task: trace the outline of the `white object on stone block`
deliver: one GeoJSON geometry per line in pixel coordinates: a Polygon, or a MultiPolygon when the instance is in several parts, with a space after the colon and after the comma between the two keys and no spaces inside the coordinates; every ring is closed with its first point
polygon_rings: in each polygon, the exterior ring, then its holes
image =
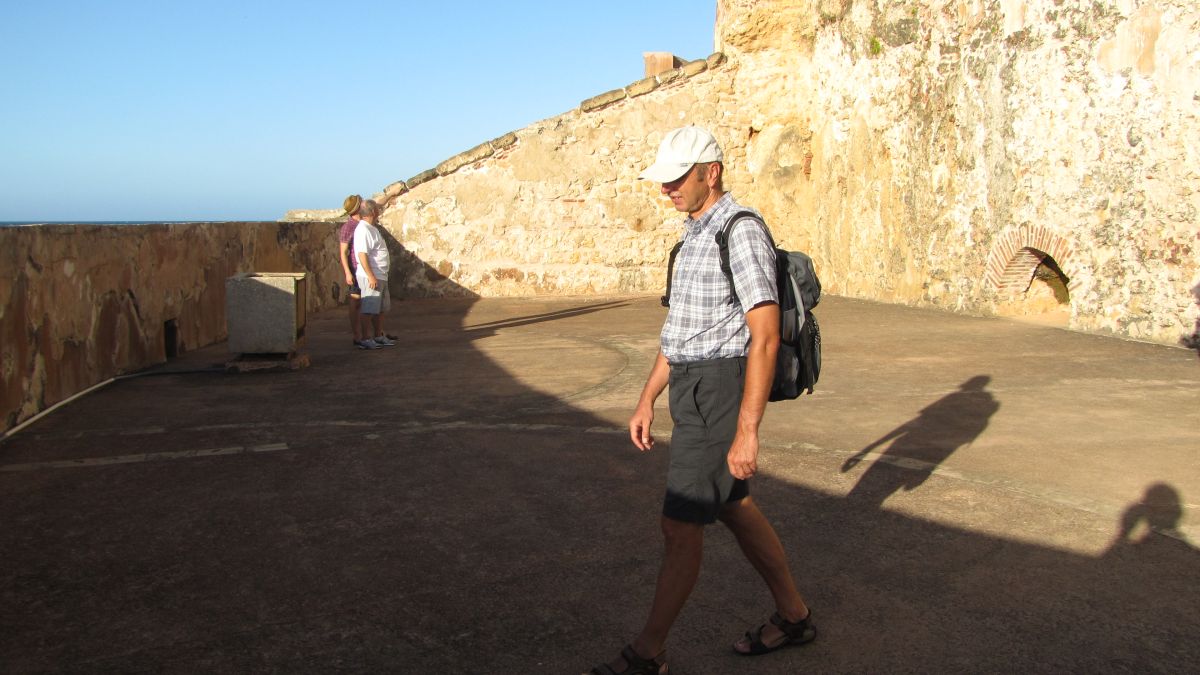
{"type": "Polygon", "coordinates": [[[306,318],[306,273],[245,273],[226,278],[226,311],[229,352],[245,354],[286,354],[296,351],[304,341],[306,318]]]}

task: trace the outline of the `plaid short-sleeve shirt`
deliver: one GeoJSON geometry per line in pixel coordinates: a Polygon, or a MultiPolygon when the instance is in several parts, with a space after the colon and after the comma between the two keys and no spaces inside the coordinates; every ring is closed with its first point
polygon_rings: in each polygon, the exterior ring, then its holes
{"type": "Polygon", "coordinates": [[[353,237],[358,221],[351,216],[341,227],[339,231],[339,243],[344,243],[348,245],[347,250],[347,255],[351,271],[355,270],[357,266],[357,260],[354,253],[353,242],[353,237]]]}
{"type": "Polygon", "coordinates": [[[671,364],[746,356],[750,337],[744,314],[756,305],[765,302],[779,302],[775,280],[775,253],[770,237],[761,221],[748,217],[737,220],[731,232],[728,244],[731,270],[737,290],[736,299],[727,278],[720,268],[720,256],[715,236],[735,212],[745,209],[727,192],[698,219],[686,218],[683,244],[676,258],[671,287],[670,308],[660,336],[660,349],[671,364]]]}

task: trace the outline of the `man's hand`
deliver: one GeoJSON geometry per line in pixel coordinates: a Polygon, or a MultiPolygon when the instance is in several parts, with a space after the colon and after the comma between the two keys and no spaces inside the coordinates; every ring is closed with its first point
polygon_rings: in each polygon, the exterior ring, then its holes
{"type": "Polygon", "coordinates": [[[648,451],[654,446],[654,440],[650,430],[654,416],[653,407],[639,406],[629,421],[630,436],[635,446],[642,451],[648,451]]]}
{"type": "Polygon", "coordinates": [[[730,472],[735,478],[743,480],[751,478],[757,472],[757,457],[759,449],[759,444],[757,436],[743,433],[739,431],[735,436],[727,457],[727,462],[730,472]]]}
{"type": "Polygon", "coordinates": [[[372,274],[368,274],[368,283],[370,288],[374,290],[378,289],[379,283],[376,277],[372,274]]]}

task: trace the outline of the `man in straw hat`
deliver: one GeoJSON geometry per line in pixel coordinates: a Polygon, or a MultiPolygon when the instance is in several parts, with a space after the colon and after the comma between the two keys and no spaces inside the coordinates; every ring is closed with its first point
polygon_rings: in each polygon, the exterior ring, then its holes
{"type": "Polygon", "coordinates": [[[361,291],[357,283],[356,274],[357,263],[353,249],[353,236],[358,223],[358,214],[362,199],[360,195],[355,194],[349,196],[344,200],[343,209],[349,219],[341,226],[339,233],[339,249],[340,261],[343,271],[348,293],[349,318],[355,346],[360,349],[365,348],[362,344],[363,336],[360,327],[361,323],[359,314],[360,308],[361,291]]]}
{"type": "Polygon", "coordinates": [[[784,550],[776,532],[749,494],[750,480],[757,470],[758,432],[771,387],[779,341],[779,311],[773,243],[760,216],[738,216],[728,238],[729,261],[736,295],[722,269],[715,236],[737,212],[744,210],[723,187],[723,153],[715,138],[706,130],[692,126],[671,130],[662,140],[655,162],[638,177],[661,184],[661,191],[685,217],[681,248],[675,261],[668,312],[660,337],[660,350],[629,423],[631,442],[644,452],[656,444],[651,432],[655,401],[668,386],[673,428],[661,525],[665,546],[653,601],[644,628],[616,659],[590,671],[599,675],[656,675],[666,672],[665,646],[669,631],[695,585],[700,570],[705,526],[719,521],[733,532],[744,555],[765,581],[776,605],[770,618],[732,645],[738,655],[758,655],[814,640],[816,633],[809,610],[797,589],[784,550]]]}

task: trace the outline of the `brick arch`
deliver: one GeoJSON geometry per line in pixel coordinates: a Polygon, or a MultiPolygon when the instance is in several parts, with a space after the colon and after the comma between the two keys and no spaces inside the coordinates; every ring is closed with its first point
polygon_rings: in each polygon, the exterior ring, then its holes
{"type": "Polygon", "coordinates": [[[1026,225],[1004,234],[993,244],[986,263],[985,279],[989,287],[1000,291],[1023,292],[1028,289],[1034,272],[1047,256],[1051,257],[1068,277],[1068,290],[1074,291],[1076,276],[1070,243],[1043,226],[1030,226],[1026,225]]]}

